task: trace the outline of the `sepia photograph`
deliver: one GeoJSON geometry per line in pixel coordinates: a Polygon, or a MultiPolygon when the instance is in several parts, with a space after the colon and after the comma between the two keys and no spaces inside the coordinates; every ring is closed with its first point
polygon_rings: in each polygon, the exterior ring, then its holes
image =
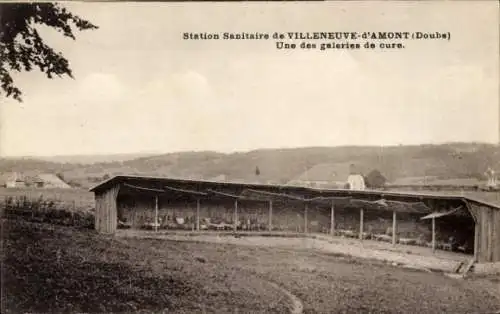
{"type": "Polygon", "coordinates": [[[130,1],[0,2],[0,123],[1,313],[351,313],[500,314],[500,9],[498,1],[480,1],[130,1]]]}

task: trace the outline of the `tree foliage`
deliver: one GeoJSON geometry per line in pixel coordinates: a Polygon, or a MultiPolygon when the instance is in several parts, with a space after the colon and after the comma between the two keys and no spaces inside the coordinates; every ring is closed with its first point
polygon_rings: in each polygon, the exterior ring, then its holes
{"type": "Polygon", "coordinates": [[[365,183],[368,188],[380,188],[384,186],[387,180],[378,169],[373,169],[365,178],[365,183]]]}
{"type": "Polygon", "coordinates": [[[11,72],[30,71],[36,67],[50,79],[56,76],[66,75],[73,77],[68,60],[59,52],[55,51],[43,41],[36,27],[37,24],[48,26],[63,34],[63,36],[75,39],[74,30],[98,29],[95,25],[73,14],[59,4],[45,3],[1,3],[0,8],[0,80],[1,86],[0,93],[21,101],[22,92],[14,83],[11,72]]]}

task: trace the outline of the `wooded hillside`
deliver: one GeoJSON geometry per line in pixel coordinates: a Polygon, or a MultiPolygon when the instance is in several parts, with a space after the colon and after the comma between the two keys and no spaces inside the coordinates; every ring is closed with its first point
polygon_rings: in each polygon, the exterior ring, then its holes
{"type": "Polygon", "coordinates": [[[499,145],[468,143],[454,143],[456,144],[381,147],[316,147],[281,149],[265,149],[246,152],[226,154],[214,152],[189,152],[173,153],[137,158],[129,160],[89,164],[64,163],[30,158],[18,158],[0,159],[0,173],[16,171],[29,173],[46,172],[61,174],[67,182],[84,187],[91,186],[104,178],[118,174],[136,174],[179,177],[198,179],[212,179],[219,177],[235,181],[264,182],[285,183],[299,176],[307,170],[318,164],[352,163],[367,173],[376,168],[390,181],[403,178],[429,176],[442,179],[485,178],[484,172],[490,167],[500,173],[500,149],[499,145]],[[259,170],[258,175],[255,170],[257,166],[259,170]]]}

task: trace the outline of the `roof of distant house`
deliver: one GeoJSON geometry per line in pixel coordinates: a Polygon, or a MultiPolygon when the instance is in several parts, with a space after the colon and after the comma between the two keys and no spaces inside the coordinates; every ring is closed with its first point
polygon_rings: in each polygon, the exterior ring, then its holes
{"type": "Polygon", "coordinates": [[[43,174],[39,174],[36,176],[39,181],[37,182],[43,182],[44,184],[48,184],[53,186],[69,188],[70,186],[60,178],[56,175],[48,173],[41,173],[43,174]]]}
{"type": "Polygon", "coordinates": [[[298,176],[294,178],[291,182],[305,181],[318,182],[347,182],[348,177],[351,173],[351,162],[346,162],[344,163],[324,163],[318,164],[306,170],[298,176]]]}

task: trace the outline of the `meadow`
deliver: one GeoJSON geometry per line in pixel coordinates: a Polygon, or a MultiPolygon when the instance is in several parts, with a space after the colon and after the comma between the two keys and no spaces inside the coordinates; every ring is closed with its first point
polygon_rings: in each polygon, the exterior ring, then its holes
{"type": "Polygon", "coordinates": [[[2,313],[26,313],[66,312],[105,313],[117,312],[136,313],[375,313],[496,313],[500,300],[492,286],[499,284],[488,279],[474,278],[460,280],[449,278],[441,274],[402,269],[374,261],[334,255],[320,254],[307,249],[245,246],[217,243],[180,242],[160,239],[117,238],[98,234],[91,230],[26,221],[22,219],[4,219],[5,238],[2,259],[4,270],[2,301],[2,313]]]}
{"type": "Polygon", "coordinates": [[[95,220],[94,215],[94,199],[93,194],[85,190],[71,189],[20,189],[2,188],[0,191],[0,208],[2,217],[13,218],[21,218],[35,222],[43,222],[58,225],[63,225],[74,226],[84,228],[93,228],[95,220]]]}
{"type": "Polygon", "coordinates": [[[9,200],[12,202],[36,202],[43,201],[52,202],[55,208],[64,209],[74,211],[93,211],[95,205],[93,193],[85,189],[64,189],[58,188],[50,189],[42,188],[44,189],[28,188],[0,188],[0,205],[5,205],[9,200]]]}

